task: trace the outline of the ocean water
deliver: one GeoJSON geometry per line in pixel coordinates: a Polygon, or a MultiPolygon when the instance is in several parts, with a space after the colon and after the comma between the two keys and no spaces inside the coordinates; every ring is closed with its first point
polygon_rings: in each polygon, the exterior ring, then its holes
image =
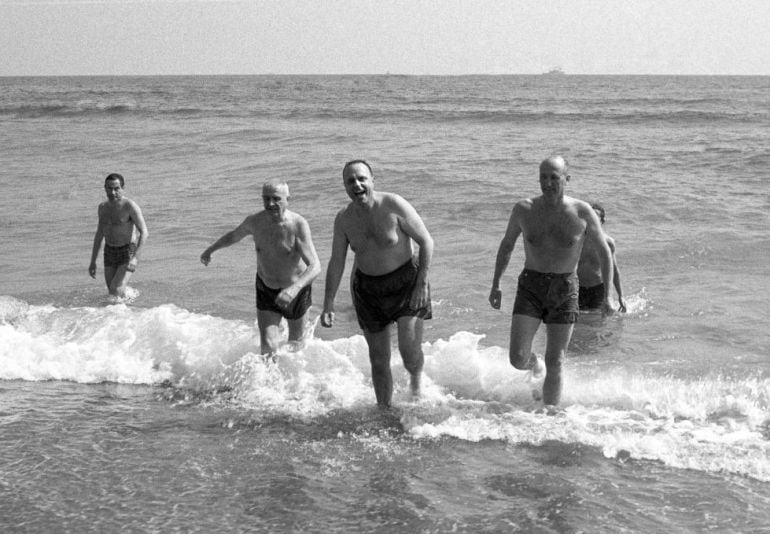
{"type": "Polygon", "coordinates": [[[0,480],[0,531],[20,532],[770,532],[770,266],[770,77],[540,76],[403,77],[399,76],[258,76],[254,77],[146,77],[0,78],[0,480]],[[435,319],[425,323],[425,392],[419,401],[409,398],[405,371],[394,349],[394,410],[375,409],[365,342],[358,329],[347,288],[349,262],[336,303],[338,319],[333,329],[317,328],[305,348],[285,350],[274,365],[261,360],[254,317],[254,247],[248,240],[216,253],[208,268],[197,259],[205,247],[261,206],[260,184],[282,176],[291,184],[291,207],[308,219],[324,271],[314,284],[313,322],[320,313],[334,215],[347,201],[341,182],[341,165],[354,157],[371,161],[377,189],[400,193],[416,207],[437,243],[430,275],[435,319]],[[526,376],[507,362],[508,333],[516,278],[524,260],[519,243],[503,280],[503,310],[492,310],[487,301],[497,248],[515,200],[539,194],[537,164],[553,152],[565,155],[572,165],[568,195],[605,204],[607,232],[615,238],[628,313],[606,317],[584,313],[572,338],[565,367],[563,412],[548,416],[532,398],[526,376]],[[137,297],[130,304],[109,301],[100,273],[92,281],[87,271],[104,177],[112,171],[126,176],[126,195],[140,203],[151,234],[131,284],[137,297]]]}

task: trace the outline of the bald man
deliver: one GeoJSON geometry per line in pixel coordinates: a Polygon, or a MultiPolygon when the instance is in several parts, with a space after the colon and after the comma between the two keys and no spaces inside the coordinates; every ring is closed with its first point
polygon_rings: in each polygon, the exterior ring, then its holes
{"type": "Polygon", "coordinates": [[[213,252],[236,243],[248,235],[253,237],[257,257],[256,292],[257,321],[260,334],[262,354],[274,355],[279,345],[279,325],[282,317],[286,319],[289,327],[289,341],[302,341],[306,334],[306,314],[311,304],[311,284],[320,272],[320,262],[313,244],[308,223],[302,216],[288,209],[289,189],[287,183],[280,181],[271,181],[263,184],[262,193],[264,210],[248,216],[237,228],[225,234],[203,252],[200,258],[203,265],[208,265],[213,252]]]}
{"type": "Polygon", "coordinates": [[[579,316],[578,300],[579,284],[576,270],[584,243],[588,241],[596,252],[605,286],[601,308],[603,313],[612,313],[609,297],[613,274],[612,256],[597,215],[588,203],[565,195],[565,190],[570,177],[566,160],[561,156],[553,156],[544,160],[539,167],[540,196],[519,201],[513,208],[506,231],[498,250],[489,301],[493,308],[500,309],[502,296],[500,280],[507,267],[516,242],[523,235],[525,266],[519,277],[511,324],[509,356],[511,364],[518,370],[531,370],[533,377],[540,378],[545,370],[542,394],[544,404],[554,406],[560,402],[562,387],[562,365],[575,323],[579,316]],[[545,323],[547,340],[544,364],[531,350],[534,337],[541,323],[545,323]]]}

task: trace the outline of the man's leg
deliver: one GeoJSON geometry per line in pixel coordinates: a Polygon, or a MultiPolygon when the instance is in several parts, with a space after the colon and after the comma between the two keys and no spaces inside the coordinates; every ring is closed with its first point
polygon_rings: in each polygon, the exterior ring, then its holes
{"type": "MultiPolygon", "coordinates": [[[[115,268],[114,275],[108,285],[110,294],[121,298],[125,297],[127,286],[132,274],[133,273],[127,270],[128,264],[123,264],[115,268]]],[[[106,273],[107,268],[105,268],[105,277],[106,273]]]]}
{"type": "Polygon", "coordinates": [[[532,350],[532,345],[534,337],[541,323],[539,318],[518,314],[513,314],[511,323],[510,336],[509,359],[512,366],[519,370],[531,370],[535,365],[537,360],[533,357],[532,350]]]}
{"type": "Polygon", "coordinates": [[[300,346],[305,341],[306,333],[306,315],[304,315],[297,319],[287,319],[289,332],[288,333],[288,341],[296,343],[300,346]]]}
{"type": "Polygon", "coordinates": [[[273,355],[278,349],[280,342],[280,328],[281,315],[275,312],[257,309],[257,320],[260,337],[261,353],[265,355],[273,355]]]}
{"type": "Polygon", "coordinates": [[[546,377],[543,386],[543,402],[547,405],[558,405],[560,401],[562,388],[562,367],[566,352],[574,326],[574,324],[547,324],[547,338],[545,358],[546,368],[546,377]]]}
{"type": "Polygon", "coordinates": [[[398,335],[398,345],[405,368],[410,374],[410,384],[412,395],[417,396],[420,394],[421,376],[424,363],[424,355],[421,347],[423,334],[423,319],[413,316],[404,316],[397,319],[398,335]]]}
{"type": "Polygon", "coordinates": [[[364,329],[364,336],[368,345],[372,376],[373,385],[378,406],[382,408],[386,408],[390,406],[393,387],[390,366],[391,349],[390,348],[390,324],[382,330],[378,332],[370,332],[364,329]]]}
{"type": "Polygon", "coordinates": [[[112,266],[104,266],[104,275],[106,286],[110,295],[114,295],[112,286],[112,282],[115,277],[117,268],[112,266]]]}

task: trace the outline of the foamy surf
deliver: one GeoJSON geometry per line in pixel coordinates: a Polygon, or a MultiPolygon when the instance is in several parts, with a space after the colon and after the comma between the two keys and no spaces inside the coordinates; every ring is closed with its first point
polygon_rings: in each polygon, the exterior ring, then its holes
{"type": "MultiPolygon", "coordinates": [[[[407,378],[397,351],[393,354],[394,402],[405,432],[415,439],[501,440],[514,444],[538,445],[551,440],[597,447],[606,457],[661,461],[672,467],[736,473],[770,481],[770,381],[754,378],[703,377],[695,381],[664,376],[631,374],[624,368],[603,363],[601,368],[566,364],[563,406],[557,413],[544,413],[541,403],[532,400],[528,373],[514,370],[508,362],[507,350],[498,346],[484,347],[481,335],[459,331],[447,339],[424,343],[425,363],[422,396],[412,399],[407,378]]],[[[0,298],[0,379],[36,381],[59,380],[87,383],[164,384],[170,399],[191,403],[218,403],[260,417],[278,416],[299,419],[326,417],[338,412],[369,410],[374,404],[366,342],[360,335],[328,341],[310,338],[301,344],[285,344],[272,361],[259,354],[259,334],[252,323],[193,313],[170,304],[147,309],[122,305],[65,308],[28,305],[16,298],[0,298]]]]}

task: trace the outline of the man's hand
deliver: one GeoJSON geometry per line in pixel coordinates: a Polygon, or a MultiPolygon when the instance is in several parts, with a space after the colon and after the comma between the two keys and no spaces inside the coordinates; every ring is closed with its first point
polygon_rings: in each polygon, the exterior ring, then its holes
{"type": "Polygon", "coordinates": [[[200,258],[201,263],[205,266],[207,267],[211,260],[211,254],[207,248],[201,255],[200,258]]]}
{"type": "Polygon", "coordinates": [[[490,292],[489,298],[489,302],[493,309],[500,309],[501,305],[502,295],[500,288],[492,288],[490,292]]]}
{"type": "Polygon", "coordinates": [[[95,278],[96,276],[97,268],[95,263],[91,263],[89,266],[88,270],[89,274],[92,278],[95,278]]]}
{"type": "Polygon", "coordinates": [[[129,262],[126,268],[127,271],[132,273],[136,271],[138,260],[136,257],[132,257],[129,262]]]}
{"type": "Polygon", "coordinates": [[[417,283],[412,293],[410,300],[410,309],[414,310],[418,310],[423,308],[427,306],[428,302],[428,284],[425,280],[417,283]]]}
{"type": "Polygon", "coordinates": [[[275,303],[282,309],[287,308],[294,300],[299,292],[291,286],[280,291],[276,298],[275,303]]]}
{"type": "Polygon", "coordinates": [[[334,312],[330,311],[324,310],[321,315],[320,320],[322,326],[329,328],[333,326],[334,320],[334,312]]]}
{"type": "Polygon", "coordinates": [[[616,312],[615,311],[610,302],[607,298],[603,301],[602,308],[602,316],[607,316],[612,315],[616,312]]]}

